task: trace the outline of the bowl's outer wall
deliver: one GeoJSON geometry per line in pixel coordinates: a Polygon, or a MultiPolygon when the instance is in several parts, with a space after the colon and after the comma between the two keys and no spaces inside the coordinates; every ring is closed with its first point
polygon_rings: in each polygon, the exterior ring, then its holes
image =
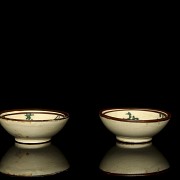
{"type": "Polygon", "coordinates": [[[56,134],[64,127],[68,120],[68,118],[65,118],[67,119],[48,121],[41,121],[43,122],[38,121],[32,122],[34,121],[14,121],[2,119],[0,119],[2,127],[10,134],[15,137],[32,138],[45,138],[54,136],[56,134]]]}
{"type": "Polygon", "coordinates": [[[130,122],[121,121],[111,120],[101,116],[102,117],[100,117],[103,123],[107,129],[117,136],[132,137],[151,137],[160,132],[166,125],[169,121],[170,120],[164,121],[159,121],[146,123],[130,122]]]}

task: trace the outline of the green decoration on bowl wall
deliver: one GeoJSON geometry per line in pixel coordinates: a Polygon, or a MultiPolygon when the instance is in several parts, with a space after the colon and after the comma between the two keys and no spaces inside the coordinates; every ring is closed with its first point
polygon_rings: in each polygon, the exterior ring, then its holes
{"type": "Polygon", "coordinates": [[[102,122],[108,130],[112,132],[116,137],[116,140],[121,142],[136,143],[141,143],[148,142],[152,140],[153,136],[160,132],[167,124],[171,118],[171,114],[168,112],[156,109],[152,109],[148,108],[147,109],[141,108],[110,108],[108,109],[104,109],[99,112],[99,115],[102,122]]]}
{"type": "Polygon", "coordinates": [[[139,118],[134,117],[136,116],[131,116],[133,115],[129,112],[125,114],[130,116],[129,117],[128,119],[131,120],[139,120],[139,118]]]}
{"type": "Polygon", "coordinates": [[[26,113],[25,116],[26,116],[26,120],[32,120],[32,117],[31,116],[35,115],[31,113],[26,113]]]}
{"type": "Polygon", "coordinates": [[[58,133],[64,127],[67,122],[69,118],[69,114],[65,112],[59,111],[44,110],[36,109],[20,109],[22,110],[16,109],[18,110],[13,110],[5,111],[0,114],[0,122],[2,126],[7,132],[13,136],[14,136],[16,142],[23,143],[42,143],[50,141],[52,137],[58,133]],[[58,116],[58,119],[54,119],[57,118],[58,116]],[[32,118],[33,115],[33,120],[32,118]]]}

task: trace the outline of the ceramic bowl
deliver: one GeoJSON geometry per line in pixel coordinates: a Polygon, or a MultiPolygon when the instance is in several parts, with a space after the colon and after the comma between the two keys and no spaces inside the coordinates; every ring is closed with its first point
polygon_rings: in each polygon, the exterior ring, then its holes
{"type": "Polygon", "coordinates": [[[117,144],[111,148],[110,149],[101,160],[99,167],[102,172],[109,175],[128,176],[145,176],[161,174],[165,174],[170,167],[170,165],[168,161],[164,155],[150,142],[147,143],[139,144],[119,143],[115,143],[117,144]]]}
{"type": "Polygon", "coordinates": [[[57,111],[39,110],[13,110],[11,111],[6,111],[1,113],[0,117],[0,121],[3,128],[10,134],[15,137],[15,141],[23,143],[40,143],[50,141],[52,137],[58,133],[65,125],[68,121],[69,117],[68,113],[64,112],[57,111]]]}
{"type": "Polygon", "coordinates": [[[160,132],[167,124],[169,121],[171,116],[170,113],[163,111],[155,109],[151,109],[129,108],[121,108],[117,109],[113,108],[115,109],[107,109],[101,110],[99,114],[100,118],[107,129],[117,136],[115,138],[119,141],[131,143],[141,143],[151,141],[153,136],[160,132]]]}
{"type": "Polygon", "coordinates": [[[70,166],[68,161],[60,149],[53,145],[49,142],[45,143],[37,144],[29,144],[15,143],[15,145],[9,148],[9,149],[4,155],[1,159],[0,164],[0,172],[7,175],[18,176],[28,177],[41,176],[48,176],[61,173],[67,172],[70,166]]]}

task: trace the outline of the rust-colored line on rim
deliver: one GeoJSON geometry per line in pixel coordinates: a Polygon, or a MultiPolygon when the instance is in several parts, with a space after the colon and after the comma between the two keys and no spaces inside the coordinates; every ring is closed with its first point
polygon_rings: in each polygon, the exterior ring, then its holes
{"type": "Polygon", "coordinates": [[[110,108],[101,110],[100,109],[99,116],[106,118],[110,120],[122,121],[127,122],[142,123],[153,122],[157,122],[166,121],[170,119],[171,118],[171,114],[169,112],[162,110],[157,109],[145,108],[110,108]],[[161,113],[166,116],[165,117],[160,119],[144,120],[132,120],[120,118],[114,117],[107,115],[105,114],[109,112],[122,111],[132,111],[130,110],[139,111],[143,111],[150,112],[161,113]]]}
{"type": "Polygon", "coordinates": [[[57,121],[69,118],[69,114],[66,112],[57,110],[43,109],[13,109],[11,110],[1,111],[0,118],[4,119],[5,120],[17,121],[30,122],[36,122],[51,121],[57,121]],[[62,115],[63,117],[59,119],[52,119],[36,120],[16,119],[6,118],[5,116],[20,114],[26,114],[24,113],[42,114],[49,114],[58,115],[62,115]],[[5,113],[10,113],[6,115],[5,113]],[[20,112],[15,112],[15,111],[19,111],[20,112]],[[37,112],[38,111],[40,112],[37,112]],[[16,113],[13,113],[14,112],[16,113]],[[2,115],[3,114],[5,115],[2,115]]]}

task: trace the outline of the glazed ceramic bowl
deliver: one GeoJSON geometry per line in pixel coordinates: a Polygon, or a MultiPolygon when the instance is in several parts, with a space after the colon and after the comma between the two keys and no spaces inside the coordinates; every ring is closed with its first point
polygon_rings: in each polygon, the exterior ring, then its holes
{"type": "Polygon", "coordinates": [[[15,143],[15,145],[9,148],[9,149],[4,155],[1,159],[0,164],[0,172],[7,175],[28,177],[41,176],[48,176],[56,174],[63,173],[67,172],[70,167],[69,163],[64,155],[60,150],[60,149],[53,145],[49,142],[45,143],[37,144],[30,144],[15,143]]]}
{"type": "Polygon", "coordinates": [[[99,114],[100,118],[107,129],[116,135],[116,139],[119,141],[131,143],[142,143],[146,142],[151,141],[153,136],[160,132],[167,124],[169,121],[171,116],[170,113],[163,111],[155,109],[151,109],[129,108],[121,108],[117,109],[113,108],[115,109],[107,109],[101,110],[99,114]]]}
{"type": "Polygon", "coordinates": [[[10,111],[2,112],[0,116],[0,121],[3,128],[10,134],[15,137],[15,141],[23,143],[40,143],[50,141],[52,137],[58,133],[65,125],[68,121],[69,117],[68,113],[64,112],[57,111],[39,110],[14,110],[10,111]]]}
{"type": "Polygon", "coordinates": [[[122,143],[118,143],[109,150],[102,159],[99,166],[100,169],[103,173],[111,175],[126,176],[145,176],[161,174],[165,174],[170,167],[170,165],[168,161],[164,155],[150,142],[147,143],[137,144],[122,143]]]}

